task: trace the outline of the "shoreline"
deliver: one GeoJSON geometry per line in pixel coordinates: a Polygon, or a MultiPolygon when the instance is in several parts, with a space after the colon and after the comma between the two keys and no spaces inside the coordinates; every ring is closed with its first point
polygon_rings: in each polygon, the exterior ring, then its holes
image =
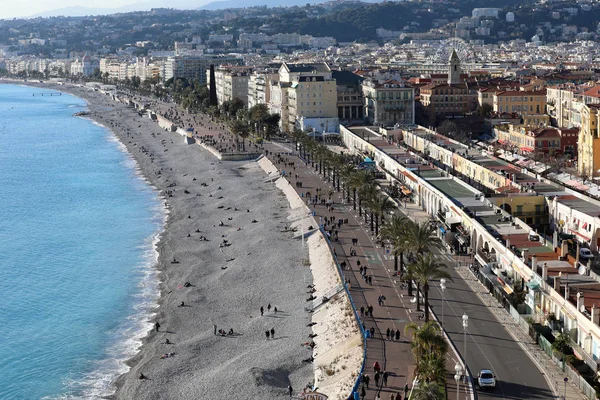
{"type": "MultiPolygon", "coordinates": [[[[126,121],[115,118],[111,118],[107,115],[111,112],[103,111],[100,116],[97,109],[102,108],[106,108],[107,105],[122,118],[136,120],[135,123],[138,128],[142,126],[144,121],[134,115],[129,108],[114,101],[107,96],[96,93],[81,93],[80,88],[66,86],[54,87],[51,85],[33,85],[32,86],[49,88],[53,90],[59,90],[83,99],[87,102],[91,114],[84,117],[101,125],[112,133],[127,150],[131,157],[135,160],[141,174],[151,186],[158,190],[164,195],[166,189],[164,183],[160,182],[160,177],[152,176],[153,171],[148,169],[147,154],[139,152],[140,147],[151,145],[141,141],[133,143],[130,139],[143,134],[135,131],[134,126],[127,126],[126,121]],[[95,101],[97,101],[105,104],[96,104],[95,101]],[[97,99],[89,98],[94,95],[97,99]],[[125,116],[121,116],[121,114],[129,114],[125,116]]],[[[128,372],[118,377],[116,381],[116,392],[106,398],[154,398],[158,393],[171,398],[180,398],[178,397],[172,397],[170,391],[180,391],[180,387],[172,387],[177,385],[170,383],[160,382],[160,387],[154,388],[150,391],[145,390],[140,384],[146,384],[146,386],[156,380],[156,374],[160,375],[165,372],[160,366],[160,363],[166,364],[172,360],[160,360],[156,361],[156,356],[162,353],[164,348],[159,342],[163,340],[163,336],[158,333],[150,331],[143,337],[141,348],[136,351],[136,355],[126,363],[131,368],[128,372]],[[149,368],[151,372],[144,372],[145,375],[149,377],[149,381],[141,381],[137,379],[138,371],[142,370],[146,371],[146,367],[156,363],[160,367],[155,370],[149,368]]],[[[175,290],[180,290],[173,288],[173,277],[169,276],[171,271],[168,271],[175,268],[166,261],[170,259],[170,254],[178,252],[176,250],[170,251],[169,248],[177,248],[176,244],[169,240],[168,236],[174,229],[174,225],[181,221],[181,213],[176,206],[170,207],[174,200],[166,197],[167,208],[169,212],[164,229],[161,233],[159,242],[156,248],[159,253],[159,261],[157,267],[160,279],[160,296],[157,307],[155,311],[161,325],[165,326],[165,320],[167,321],[166,325],[171,326],[170,317],[166,309],[173,306],[174,302],[169,300],[175,290]]],[[[281,349],[278,353],[297,353],[296,360],[289,365],[289,377],[278,377],[275,385],[271,384],[272,388],[268,388],[267,392],[257,392],[258,395],[267,395],[266,393],[276,394],[273,392],[279,392],[288,386],[283,383],[291,383],[296,388],[303,386],[300,382],[304,383],[311,379],[313,372],[310,364],[302,364],[300,354],[305,354],[296,348],[297,344],[292,345],[288,343],[289,350],[281,349]]],[[[230,170],[214,167],[216,164],[220,164],[217,160],[207,155],[205,150],[200,150],[200,146],[185,146],[179,143],[179,150],[184,149],[191,149],[198,157],[203,159],[204,166],[209,167],[214,179],[219,177],[214,175],[214,171],[218,170],[217,175],[224,174],[232,171],[230,170]],[[210,168],[211,164],[214,168],[210,168]]],[[[155,128],[153,133],[171,144],[175,141],[179,142],[183,141],[179,134],[175,135],[168,133],[163,136],[164,131],[159,128],[152,120],[145,120],[147,127],[155,128]]],[[[269,376],[272,372],[257,365],[258,370],[252,371],[250,376],[254,381],[263,383],[255,385],[259,388],[273,378],[269,376]]],[[[252,171],[255,186],[261,183],[265,176],[256,166],[253,168],[246,163],[242,162],[233,163],[227,166],[237,169],[242,166],[252,171]]],[[[304,296],[302,289],[296,291],[296,297],[295,302],[297,306],[298,310],[293,310],[295,315],[290,316],[300,317],[300,321],[309,319],[303,309],[304,300],[298,300],[304,296]]],[[[196,384],[189,388],[188,394],[195,394],[205,392],[206,384],[204,388],[200,387],[196,384]]],[[[167,328],[169,333],[164,336],[174,337],[181,336],[183,339],[186,335],[177,333],[174,329],[167,328]]],[[[303,331],[307,335],[300,334],[296,334],[297,338],[306,337],[311,330],[306,327],[303,329],[297,326],[297,331],[303,331]]],[[[184,374],[175,372],[167,374],[169,381],[174,380],[178,380],[179,376],[184,374]]],[[[159,156],[155,156],[153,162],[164,164],[169,159],[173,162],[171,155],[160,161],[159,156]]],[[[274,364],[273,367],[285,369],[285,364],[291,363],[281,360],[274,364]]],[[[212,337],[212,323],[206,322],[202,324],[205,331],[209,330],[212,337]]],[[[201,345],[203,341],[208,342],[215,341],[210,337],[197,338],[201,345]]],[[[273,238],[271,247],[278,242],[282,235],[277,232],[277,238],[273,238]]],[[[173,360],[177,360],[184,351],[190,349],[182,349],[180,353],[176,351],[173,360]]],[[[300,271],[302,276],[300,279],[307,280],[312,283],[312,277],[309,277],[300,271]]],[[[174,189],[177,193],[178,197],[181,190],[187,190],[178,186],[174,189]]],[[[271,197],[280,198],[279,193],[268,193],[271,197]]],[[[290,238],[286,239],[281,242],[294,242],[293,245],[299,244],[290,238]]],[[[163,150],[167,151],[177,150],[172,146],[165,146],[171,148],[163,150]]],[[[297,265],[303,257],[295,256],[297,265]]],[[[251,325],[257,323],[254,321],[249,321],[244,325],[251,325]]],[[[210,240],[216,243],[218,238],[211,237],[210,240]]],[[[183,321],[178,320],[175,325],[182,325],[183,321]]],[[[260,334],[260,340],[264,341],[264,334],[260,334]]],[[[264,190],[258,189],[259,194],[264,194],[264,190]]],[[[289,290],[285,290],[285,295],[289,297],[289,290]]],[[[179,347],[176,341],[171,338],[171,342],[176,342],[175,346],[179,347]]],[[[185,362],[185,364],[194,365],[194,362],[185,362]]],[[[290,252],[284,251],[280,252],[285,255],[290,252]]],[[[217,264],[221,264],[222,261],[215,260],[217,264]]],[[[235,234],[228,232],[228,237],[235,234]]],[[[263,219],[269,217],[264,213],[263,219]]],[[[181,231],[181,227],[176,227],[178,231],[181,231]]],[[[186,240],[184,235],[180,240],[186,240]]],[[[177,283],[183,283],[178,278],[177,283]]],[[[298,318],[287,318],[286,319],[293,320],[298,318]]],[[[151,322],[148,322],[149,328],[151,327],[151,322]]],[[[273,189],[269,189],[268,192],[273,192],[273,189]]],[[[205,279],[209,276],[203,274],[205,279]]],[[[284,208],[282,203],[279,208],[284,208]]],[[[276,298],[284,296],[272,296],[276,298]]],[[[292,308],[290,305],[284,308],[292,308]]],[[[215,273],[220,274],[218,269],[215,273]]],[[[302,322],[301,326],[307,325],[302,322]]],[[[286,355],[285,359],[291,358],[286,355]]],[[[161,175],[168,175],[166,172],[161,175]]],[[[190,229],[190,234],[194,233],[190,229]]],[[[277,343],[277,341],[272,341],[272,343],[277,343]]],[[[189,380],[185,384],[190,384],[189,380]]],[[[290,206],[285,204],[286,208],[290,206]]],[[[212,216],[206,216],[207,219],[212,216]]],[[[247,373],[245,378],[249,377],[247,373]]],[[[185,371],[189,373],[193,371],[185,371]]],[[[297,323],[295,325],[301,325],[297,323]]]]}

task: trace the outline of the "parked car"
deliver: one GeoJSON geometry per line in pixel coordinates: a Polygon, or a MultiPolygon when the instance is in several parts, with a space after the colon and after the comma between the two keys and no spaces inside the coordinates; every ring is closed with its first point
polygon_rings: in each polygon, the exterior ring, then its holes
{"type": "Polygon", "coordinates": [[[581,259],[585,260],[589,260],[594,258],[594,256],[590,249],[586,248],[580,248],[579,257],[581,259]]]}
{"type": "Polygon", "coordinates": [[[490,388],[495,388],[496,384],[496,380],[494,375],[492,371],[490,370],[484,369],[479,372],[478,377],[478,385],[481,389],[490,388]]]}

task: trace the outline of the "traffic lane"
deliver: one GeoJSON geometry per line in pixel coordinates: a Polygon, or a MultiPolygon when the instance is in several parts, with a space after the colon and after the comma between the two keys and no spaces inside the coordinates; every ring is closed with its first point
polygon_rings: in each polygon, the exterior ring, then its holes
{"type": "MultiPolygon", "coordinates": [[[[453,268],[447,268],[454,282],[446,282],[444,310],[444,326],[475,377],[481,369],[491,369],[497,377],[496,389],[478,390],[480,399],[504,398],[515,399],[544,399],[553,398],[553,394],[548,385],[543,375],[534,363],[498,320],[453,268]],[[462,316],[465,312],[469,317],[466,342],[466,358],[464,352],[464,333],[462,323],[462,316]]],[[[432,282],[430,293],[430,303],[437,314],[441,319],[442,297],[438,282],[432,282]]]]}

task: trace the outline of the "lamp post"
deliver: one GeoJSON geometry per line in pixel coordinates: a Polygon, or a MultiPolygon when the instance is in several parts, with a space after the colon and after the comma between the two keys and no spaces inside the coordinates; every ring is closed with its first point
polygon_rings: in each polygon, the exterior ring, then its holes
{"type": "Polygon", "coordinates": [[[441,324],[443,328],[444,322],[444,303],[445,299],[444,296],[444,292],[446,288],[446,280],[445,278],[441,278],[440,281],[440,286],[442,297],[442,315],[441,324]]]}
{"type": "Polygon", "coordinates": [[[567,385],[568,379],[569,381],[568,377],[565,377],[564,380],[564,395],[563,400],[566,400],[566,395],[567,385]]]}
{"type": "Polygon", "coordinates": [[[466,343],[468,323],[468,320],[469,318],[467,314],[463,314],[462,319],[462,324],[464,332],[464,350],[463,357],[465,361],[465,365],[467,363],[466,358],[466,347],[467,349],[466,343]]]}
{"type": "Polygon", "coordinates": [[[460,392],[460,381],[462,373],[462,368],[460,364],[458,362],[455,366],[455,373],[454,378],[456,382],[457,388],[457,400],[459,400],[460,392]]]}

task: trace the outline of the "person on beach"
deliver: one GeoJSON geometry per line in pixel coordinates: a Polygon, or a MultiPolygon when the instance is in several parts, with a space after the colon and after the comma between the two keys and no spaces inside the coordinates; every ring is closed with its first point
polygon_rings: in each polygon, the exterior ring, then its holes
{"type": "Polygon", "coordinates": [[[146,377],[143,373],[140,373],[139,378],[139,380],[143,380],[147,378],[146,377]]]}
{"type": "Polygon", "coordinates": [[[156,332],[159,332],[160,325],[158,321],[155,323],[155,328],[156,332]]]}
{"type": "Polygon", "coordinates": [[[275,332],[274,328],[271,328],[270,332],[272,340],[273,339],[274,339],[275,332]]]}
{"type": "Polygon", "coordinates": [[[266,332],[265,330],[266,339],[268,340],[270,336],[270,332],[267,330],[266,332]]]}
{"type": "Polygon", "coordinates": [[[267,307],[267,309],[270,313],[271,308],[271,304],[269,303],[267,307]]]}
{"type": "Polygon", "coordinates": [[[261,316],[265,315],[264,314],[264,309],[261,305],[260,310],[261,316]]]}
{"type": "Polygon", "coordinates": [[[214,335],[218,334],[217,333],[217,325],[215,324],[213,324],[213,327],[214,335]]]}
{"type": "Polygon", "coordinates": [[[293,394],[293,389],[291,385],[288,385],[288,387],[289,397],[291,398],[293,394]]]}

